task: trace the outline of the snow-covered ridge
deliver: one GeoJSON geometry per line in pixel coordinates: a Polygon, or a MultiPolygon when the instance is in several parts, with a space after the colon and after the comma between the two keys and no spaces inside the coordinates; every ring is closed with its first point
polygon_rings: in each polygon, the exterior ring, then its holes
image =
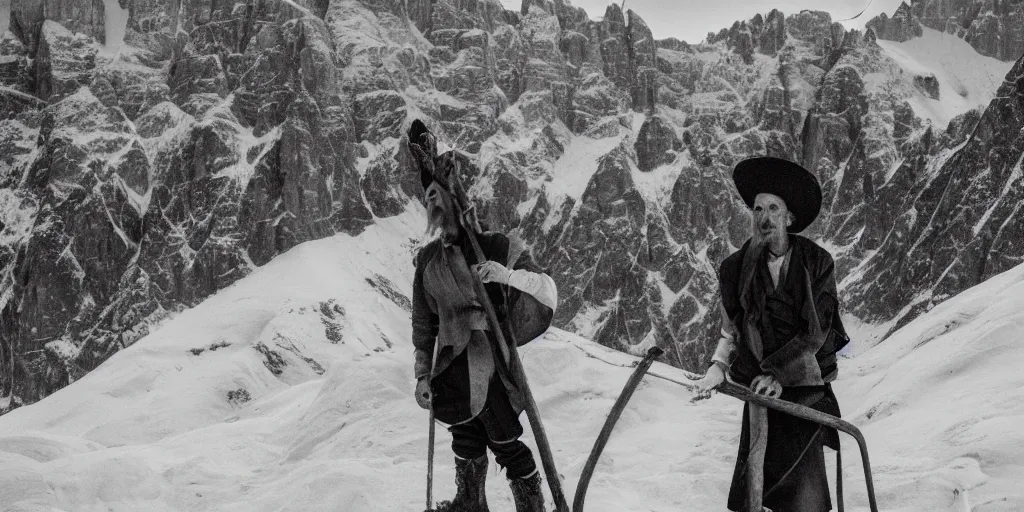
{"type": "Polygon", "coordinates": [[[932,122],[937,128],[945,128],[951,119],[969,110],[986,107],[995,96],[997,90],[1012,67],[1014,62],[1005,62],[978,54],[966,41],[954,35],[923,27],[923,35],[902,43],[892,41],[878,40],[877,44],[905,71],[903,81],[912,87],[914,77],[934,76],[938,82],[939,98],[934,99],[919,91],[908,98],[917,115],[932,122]]]}
{"type": "MultiPolygon", "coordinates": [[[[11,511],[292,511],[350,511],[415,510],[423,505],[427,416],[414,402],[408,301],[414,253],[423,220],[422,211],[410,210],[355,237],[343,235],[299,245],[193,309],[180,314],[73,385],[0,418],[0,502],[11,511]]],[[[835,385],[845,417],[863,429],[869,444],[881,509],[904,511],[1021,510],[1024,494],[1017,484],[1024,473],[1024,436],[1018,426],[1024,413],[1024,383],[1016,364],[1024,359],[1024,347],[1015,339],[1024,323],[1024,265],[962,294],[908,325],[886,343],[840,362],[841,377],[835,385]]],[[[723,509],[738,438],[741,404],[723,395],[693,406],[682,387],[647,377],[622,416],[597,469],[588,494],[587,511],[673,510],[699,512],[723,509]]],[[[631,371],[632,357],[554,329],[521,351],[570,496],[604,418],[631,371]]],[[[855,442],[844,441],[847,511],[868,510],[855,442]]],[[[441,499],[454,492],[449,434],[438,430],[434,494],[441,499]]],[[[513,504],[503,476],[493,463],[487,481],[493,510],[510,510],[513,504]]],[[[684,380],[683,372],[657,362],[652,371],[684,380]]]]}

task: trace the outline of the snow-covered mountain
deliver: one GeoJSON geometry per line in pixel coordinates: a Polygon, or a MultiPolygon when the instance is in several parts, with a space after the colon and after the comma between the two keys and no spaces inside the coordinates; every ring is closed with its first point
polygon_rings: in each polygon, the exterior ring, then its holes
{"type": "MultiPolygon", "coordinates": [[[[356,237],[344,234],[301,244],[190,309],[171,318],[71,386],[0,418],[0,503],[5,511],[366,511],[422,510],[425,490],[427,414],[414,403],[409,308],[412,267],[393,264],[411,259],[423,216],[411,211],[380,221],[356,237]]],[[[1024,346],[1016,339],[1024,324],[1024,266],[1019,266],[938,306],[875,347],[856,341],[856,358],[840,360],[841,376],[835,385],[845,417],[862,429],[868,441],[880,510],[908,512],[1015,511],[1024,508],[1024,435],[1019,427],[1024,411],[1024,379],[1016,364],[1024,359],[1024,346]]],[[[622,415],[590,485],[586,511],[658,511],[703,512],[724,510],[740,429],[741,403],[724,395],[691,405],[689,392],[675,384],[647,376],[622,415]]],[[[538,401],[567,494],[571,497],[590,449],[636,358],[556,329],[522,348],[525,367],[538,401]]],[[[856,443],[843,438],[846,511],[868,511],[856,443]]],[[[441,428],[436,439],[435,497],[444,498],[454,492],[450,436],[441,428]]],[[[493,463],[487,479],[491,510],[514,509],[504,476],[493,463]]],[[[657,362],[651,371],[680,381],[687,377],[682,370],[657,362]]]]}
{"type": "Polygon", "coordinates": [[[988,57],[980,56],[967,43],[953,35],[924,28],[921,35],[904,42],[877,40],[878,44],[887,56],[897,63],[902,71],[911,76],[910,84],[924,94],[912,95],[907,99],[916,115],[936,127],[948,126],[950,122],[958,116],[988,105],[1005,78],[1010,64],[988,57]]]}
{"type": "Polygon", "coordinates": [[[890,42],[875,32],[846,31],[825,12],[757,14],[698,43],[654,40],[639,14],[611,5],[599,22],[562,0],[526,0],[519,11],[508,11],[496,0],[186,0],[162,1],[20,0],[11,3],[10,29],[0,37],[0,389],[11,407],[36,401],[82,376],[165,321],[235,282],[298,244],[342,233],[355,235],[417,207],[419,187],[402,137],[411,119],[419,118],[466,157],[468,182],[491,226],[519,233],[553,275],[563,293],[555,324],[607,346],[638,354],[653,343],[667,349],[670,363],[683,369],[704,366],[716,327],[716,265],[747,237],[747,217],[728,176],[735,162],[752,154],[769,154],[799,161],[818,175],[826,188],[826,209],[809,232],[837,257],[846,308],[883,336],[957,293],[1022,262],[1022,183],[1024,63],[978,56],[965,38],[920,27],[920,37],[890,42]]]}
{"type": "Polygon", "coordinates": [[[980,54],[1006,61],[1017,60],[1024,52],[1024,4],[1019,0],[913,0],[909,6],[905,1],[890,15],[884,12],[873,18],[866,24],[867,28],[874,31],[880,39],[903,41],[919,36],[924,27],[954,35],[966,41],[980,54]]]}

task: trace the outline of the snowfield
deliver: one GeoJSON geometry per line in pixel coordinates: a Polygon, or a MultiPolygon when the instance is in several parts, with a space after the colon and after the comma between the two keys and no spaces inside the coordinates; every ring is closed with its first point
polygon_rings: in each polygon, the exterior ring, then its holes
{"type": "MultiPolygon", "coordinates": [[[[0,508],[5,511],[420,511],[425,505],[427,413],[414,404],[409,311],[413,252],[420,242],[423,211],[414,210],[381,222],[359,237],[339,236],[300,245],[191,310],[183,312],[76,383],[35,404],[0,417],[0,508]]],[[[917,319],[889,339],[841,362],[841,377],[835,386],[846,418],[862,428],[869,442],[880,507],[888,511],[1024,511],[1024,371],[1024,345],[1019,338],[1024,322],[1024,269],[1023,265],[966,292],[917,319]]],[[[682,386],[647,377],[622,416],[597,469],[586,503],[588,511],[721,511],[724,505],[737,447],[741,403],[721,395],[693,405],[682,386]]],[[[563,476],[565,492],[570,499],[591,447],[636,358],[554,329],[521,350],[563,476]]],[[[844,437],[847,511],[868,510],[855,442],[844,437]]],[[[438,429],[434,496],[442,500],[454,492],[450,436],[438,429]]],[[[510,491],[492,459],[487,487],[492,511],[514,511],[510,491]]],[[[684,372],[657,362],[651,371],[684,380],[684,372]]]]}
{"type": "Polygon", "coordinates": [[[970,110],[986,107],[994,99],[998,89],[1013,66],[1014,62],[1004,62],[994,58],[981,55],[967,42],[954,35],[923,27],[923,35],[902,43],[878,39],[877,43],[905,72],[902,78],[910,91],[914,91],[907,99],[913,108],[916,115],[934,124],[936,128],[945,129],[953,118],[970,110]],[[932,99],[913,87],[913,78],[934,76],[939,85],[939,99],[932,99]]]}

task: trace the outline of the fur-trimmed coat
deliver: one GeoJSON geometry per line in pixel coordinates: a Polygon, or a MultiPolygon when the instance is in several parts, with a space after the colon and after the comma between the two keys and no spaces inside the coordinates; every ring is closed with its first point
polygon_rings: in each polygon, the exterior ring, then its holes
{"type": "Polygon", "coordinates": [[[738,334],[734,342],[718,348],[715,357],[729,362],[731,376],[739,383],[748,384],[756,375],[770,374],[783,386],[823,385],[836,377],[836,352],[849,341],[838,314],[838,296],[834,273],[834,261],[829,253],[809,239],[798,235],[790,235],[792,252],[777,291],[794,306],[797,329],[793,338],[778,341],[777,346],[765,347],[760,316],[764,314],[765,292],[756,293],[754,281],[767,275],[766,254],[753,255],[748,241],[741,249],[724,260],[719,271],[724,329],[738,334]]]}
{"type": "MultiPolygon", "coordinates": [[[[414,371],[417,378],[429,375],[434,393],[435,416],[442,422],[454,424],[470,420],[482,411],[490,382],[502,382],[516,411],[521,413],[526,402],[516,383],[522,381],[522,369],[512,361],[505,361],[486,334],[490,329],[484,309],[476,296],[469,267],[478,262],[469,242],[461,238],[448,247],[439,240],[432,241],[417,254],[413,290],[413,307],[412,322],[415,357],[414,371]],[[436,362],[432,359],[435,344],[438,343],[436,362]]],[[[485,287],[507,341],[514,336],[519,345],[531,340],[531,333],[545,330],[553,315],[553,310],[516,288],[495,283],[486,283],[485,287]]],[[[528,250],[514,243],[503,233],[489,232],[476,237],[486,258],[514,270],[524,270],[539,274],[544,272],[534,262],[528,250]],[[509,256],[516,260],[509,266],[509,256]]]]}
{"type": "MultiPolygon", "coordinates": [[[[790,234],[791,249],[776,281],[772,279],[767,262],[767,249],[756,254],[749,241],[721,264],[719,275],[722,298],[723,337],[713,359],[727,363],[732,380],[747,386],[757,375],[772,375],[783,387],[780,398],[838,417],[841,410],[829,383],[837,375],[836,353],[848,340],[839,317],[833,258],[828,252],[807,238],[790,234]]],[[[822,445],[839,450],[839,439],[836,430],[769,409],[767,417],[767,445],[763,467],[763,505],[774,510],[818,511],[831,509],[822,445]]],[[[749,403],[744,409],[741,437],[728,503],[729,510],[744,510],[746,498],[750,432],[749,403]]]]}

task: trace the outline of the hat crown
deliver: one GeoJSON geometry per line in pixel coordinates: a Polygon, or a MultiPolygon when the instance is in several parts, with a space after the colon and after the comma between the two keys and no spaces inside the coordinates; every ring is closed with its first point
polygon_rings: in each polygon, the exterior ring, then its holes
{"type": "Polygon", "coordinates": [[[820,212],[822,197],[821,187],[817,179],[812,173],[796,163],[778,158],[765,156],[746,159],[737,164],[733,173],[733,179],[738,191],[748,207],[753,208],[757,196],[763,193],[779,196],[795,219],[787,231],[798,234],[814,221],[820,212]]]}

